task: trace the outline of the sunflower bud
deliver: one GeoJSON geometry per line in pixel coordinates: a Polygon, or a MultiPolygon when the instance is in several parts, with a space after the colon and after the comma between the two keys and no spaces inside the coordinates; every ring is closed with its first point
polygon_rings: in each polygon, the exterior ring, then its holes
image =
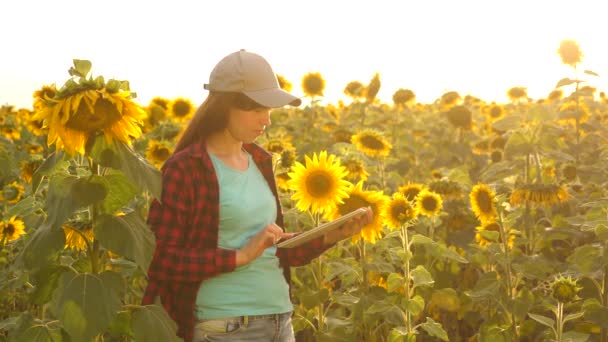
{"type": "Polygon", "coordinates": [[[577,294],[580,289],[577,285],[576,280],[574,280],[570,277],[565,278],[560,276],[551,283],[551,296],[558,301],[562,303],[567,303],[572,301],[577,298],[577,294]]]}

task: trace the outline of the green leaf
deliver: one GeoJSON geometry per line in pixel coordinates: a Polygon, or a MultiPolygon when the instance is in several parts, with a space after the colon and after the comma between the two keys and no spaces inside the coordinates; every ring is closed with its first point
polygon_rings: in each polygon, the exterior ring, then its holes
{"type": "Polygon", "coordinates": [[[449,248],[442,244],[441,245],[440,252],[440,256],[447,259],[461,263],[468,263],[469,261],[454,250],[449,248]]]}
{"type": "Polygon", "coordinates": [[[132,326],[134,337],[136,342],[159,341],[165,341],[169,342],[174,341],[180,341],[176,336],[176,325],[172,319],[170,318],[162,307],[155,305],[147,305],[134,309],[132,313],[132,326]]]}
{"type": "Polygon", "coordinates": [[[584,318],[600,326],[605,329],[608,329],[608,307],[601,305],[597,299],[589,299],[584,302],[583,307],[584,314],[584,318]]]}
{"type": "Polygon", "coordinates": [[[155,237],[141,217],[134,211],[122,216],[115,216],[106,214],[99,216],[93,228],[96,236],[103,246],[115,252],[136,262],[143,271],[147,270],[153,254],[155,246],[155,237]]]}
{"type": "Polygon", "coordinates": [[[410,241],[410,244],[414,245],[415,244],[419,244],[426,245],[430,244],[433,245],[437,243],[433,240],[423,235],[417,234],[415,235],[414,235],[410,241]]]}
{"type": "Polygon", "coordinates": [[[410,312],[413,315],[417,315],[424,310],[425,304],[424,297],[423,299],[420,295],[416,295],[411,299],[407,299],[404,301],[406,310],[410,312]]]}
{"type": "Polygon", "coordinates": [[[493,298],[497,298],[501,284],[501,283],[497,278],[496,272],[485,272],[487,273],[482,273],[475,286],[472,290],[467,293],[471,298],[475,299],[480,298],[480,299],[493,298]]]}
{"type": "Polygon", "coordinates": [[[416,268],[411,271],[411,275],[414,287],[425,286],[432,286],[434,283],[434,281],[431,274],[427,271],[425,267],[419,264],[416,268]]]}
{"type": "Polygon", "coordinates": [[[333,299],[336,303],[341,305],[344,306],[350,306],[356,304],[360,301],[360,298],[348,293],[344,293],[346,294],[335,294],[333,295],[333,299]]]}
{"type": "Polygon", "coordinates": [[[64,339],[60,325],[56,322],[42,323],[38,323],[31,326],[19,335],[16,339],[17,341],[38,342],[56,342],[69,341],[64,339]]]}
{"type": "Polygon", "coordinates": [[[56,254],[63,249],[65,242],[65,236],[63,230],[59,229],[53,229],[49,224],[43,224],[35,231],[22,250],[17,259],[17,264],[24,264],[27,269],[34,270],[43,267],[53,261],[56,254]]]}
{"type": "Polygon", "coordinates": [[[503,132],[510,131],[516,129],[520,127],[522,123],[522,117],[519,115],[515,114],[511,114],[504,117],[496,121],[492,124],[492,128],[503,132]]]}
{"type": "Polygon", "coordinates": [[[389,310],[393,308],[393,305],[384,301],[376,301],[370,306],[365,310],[365,314],[370,315],[380,314],[388,312],[389,310]]]}
{"type": "Polygon", "coordinates": [[[390,292],[394,292],[400,289],[403,289],[405,283],[405,279],[404,278],[401,274],[395,273],[390,273],[387,278],[387,290],[390,294],[390,292]]]}
{"type": "Polygon", "coordinates": [[[554,329],[555,325],[555,320],[551,318],[544,316],[536,314],[530,313],[528,313],[529,316],[536,321],[552,329],[554,329]]]}
{"type": "Polygon", "coordinates": [[[111,214],[122,208],[125,205],[138,194],[136,187],[120,172],[115,171],[103,176],[105,181],[104,183],[108,189],[108,193],[102,203],[102,208],[105,213],[111,214]]]}
{"type": "Polygon", "coordinates": [[[602,253],[600,249],[592,245],[587,244],[579,247],[575,249],[573,253],[567,258],[567,262],[576,269],[584,275],[589,275],[598,271],[602,269],[604,265],[602,261],[602,253]]]}
{"type": "Polygon", "coordinates": [[[508,139],[504,147],[505,155],[506,157],[523,156],[530,153],[534,152],[533,146],[526,136],[520,131],[515,131],[508,139]]]}
{"type": "Polygon", "coordinates": [[[421,328],[425,331],[431,336],[436,337],[444,341],[449,341],[448,335],[447,334],[445,330],[443,329],[441,324],[436,322],[431,318],[429,317],[428,316],[426,322],[420,324],[421,328]]]}
{"type": "Polygon", "coordinates": [[[63,324],[73,341],[89,341],[96,336],[106,330],[116,313],[121,308],[120,293],[121,276],[111,272],[104,272],[98,275],[92,274],[78,274],[71,272],[64,272],[60,278],[60,284],[53,299],[53,311],[63,324]]]}
{"type": "Polygon", "coordinates": [[[79,206],[75,199],[71,194],[72,187],[78,180],[78,178],[74,176],[62,174],[56,174],[50,178],[45,208],[48,216],[45,224],[49,225],[54,229],[58,229],[72,214],[79,206]]]}
{"type": "Polygon", "coordinates": [[[562,337],[562,341],[569,342],[585,342],[589,341],[590,334],[581,333],[576,331],[568,331],[564,333],[562,337]]]}
{"type": "Polygon", "coordinates": [[[110,324],[108,328],[108,331],[112,337],[118,338],[122,336],[127,336],[133,338],[133,332],[131,326],[132,312],[127,310],[125,311],[119,311],[110,324]]]}
{"type": "Polygon", "coordinates": [[[555,88],[560,88],[560,87],[569,85],[580,81],[569,79],[571,78],[563,78],[556,84],[555,88]]]}
{"type": "Polygon", "coordinates": [[[452,312],[457,312],[461,306],[461,302],[459,297],[455,290],[451,288],[444,288],[433,291],[431,302],[435,304],[440,308],[447,311],[452,312]]]}
{"type": "Polygon", "coordinates": [[[481,171],[480,178],[483,182],[490,183],[497,180],[500,180],[513,175],[517,173],[517,169],[518,169],[516,165],[517,161],[512,161],[506,160],[490,164],[481,171]]]}
{"type": "Polygon", "coordinates": [[[599,77],[599,73],[598,75],[596,72],[589,70],[584,70],[584,73],[590,75],[594,76],[599,77]]]}
{"type": "Polygon", "coordinates": [[[571,320],[575,320],[584,316],[585,313],[583,312],[579,312],[577,313],[569,314],[564,317],[564,322],[571,321],[571,320]]]}
{"type": "Polygon", "coordinates": [[[32,193],[36,193],[39,186],[44,175],[45,176],[49,176],[53,174],[55,170],[66,165],[67,164],[66,155],[63,150],[59,150],[51,153],[42,163],[38,168],[33,174],[32,179],[32,193]]]}
{"type": "Polygon", "coordinates": [[[33,292],[31,292],[29,297],[33,304],[41,305],[50,301],[52,297],[52,295],[58,284],[59,279],[62,274],[70,268],[60,265],[50,265],[33,274],[33,282],[35,285],[33,292]]]}
{"type": "Polygon", "coordinates": [[[160,171],[126,144],[122,142],[114,140],[109,144],[102,135],[96,138],[93,146],[90,152],[92,158],[101,165],[114,168],[122,171],[125,176],[129,180],[136,186],[139,191],[149,191],[155,198],[160,199],[162,184],[162,176],[160,171]]]}
{"type": "Polygon", "coordinates": [[[108,191],[107,185],[106,185],[101,176],[93,175],[89,177],[82,177],[76,180],[71,189],[70,196],[74,199],[76,207],[80,208],[95,204],[105,199],[107,195],[108,191]]]}
{"type": "Polygon", "coordinates": [[[71,67],[68,72],[71,76],[86,77],[86,76],[89,72],[92,66],[91,62],[87,60],[85,60],[73,59],[74,67],[71,67]]]}
{"type": "Polygon", "coordinates": [[[327,288],[323,288],[318,291],[308,291],[304,292],[300,295],[300,299],[302,303],[306,308],[310,309],[317,306],[320,303],[326,301],[329,297],[329,291],[327,288]]]}

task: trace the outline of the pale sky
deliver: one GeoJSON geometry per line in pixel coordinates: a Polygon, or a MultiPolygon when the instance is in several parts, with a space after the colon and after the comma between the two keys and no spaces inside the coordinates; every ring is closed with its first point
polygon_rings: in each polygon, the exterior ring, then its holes
{"type": "Polygon", "coordinates": [[[527,87],[531,98],[546,97],[561,78],[574,76],[573,69],[563,65],[557,51],[561,39],[575,39],[584,53],[581,70],[590,69],[600,74],[600,78],[580,75],[600,91],[608,91],[608,56],[605,0],[550,1],[512,0],[495,0],[342,1],[320,0],[216,1],[174,0],[170,1],[116,0],[95,1],[73,0],[20,0],[0,2],[0,105],[8,104],[31,109],[31,94],[43,85],[55,83],[59,87],[70,77],[67,71],[72,65],[72,59],[87,59],[93,62],[93,75],[130,81],[131,89],[138,94],[137,101],[145,105],[156,95],[167,98],[186,97],[198,104],[208,95],[203,88],[214,65],[224,56],[241,48],[261,54],[270,62],[276,72],[292,82],[294,95],[302,96],[301,79],[307,72],[320,72],[326,80],[325,103],[335,103],[341,99],[348,100],[342,91],[349,81],[359,81],[365,84],[379,71],[382,84],[378,98],[390,104],[392,95],[399,87],[414,90],[418,102],[430,103],[448,91],[457,91],[463,96],[468,94],[490,101],[507,102],[506,91],[513,86],[527,87]]]}

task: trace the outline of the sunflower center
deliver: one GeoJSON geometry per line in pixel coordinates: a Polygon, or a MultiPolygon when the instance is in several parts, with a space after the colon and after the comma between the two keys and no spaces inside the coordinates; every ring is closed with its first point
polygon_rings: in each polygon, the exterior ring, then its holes
{"type": "Polygon", "coordinates": [[[166,160],[169,156],[169,150],[166,148],[160,147],[162,148],[157,148],[154,152],[154,157],[158,160],[166,160]]]}
{"type": "Polygon", "coordinates": [[[173,108],[173,112],[174,116],[179,117],[183,117],[187,115],[190,111],[191,108],[189,104],[185,102],[179,101],[178,101],[174,103],[173,108]]]}
{"type": "Polygon", "coordinates": [[[19,191],[16,187],[12,186],[7,186],[9,187],[5,187],[3,190],[2,196],[7,200],[14,200],[19,195],[19,191]]]}
{"type": "Polygon", "coordinates": [[[426,197],[425,196],[422,200],[422,205],[425,210],[428,211],[432,212],[436,210],[438,205],[438,203],[436,199],[430,196],[426,197]]]}
{"type": "Polygon", "coordinates": [[[88,105],[83,101],[81,101],[77,110],[69,119],[66,124],[66,127],[83,132],[89,132],[101,129],[108,128],[116,122],[121,119],[121,115],[116,106],[106,99],[101,98],[97,100],[94,106],[94,110],[90,111],[88,105]]]}
{"type": "MultiPolygon", "coordinates": [[[[361,196],[356,194],[353,194],[348,198],[344,200],[344,203],[339,205],[339,211],[341,215],[343,215],[360,208],[369,206],[372,204],[361,196]]],[[[374,210],[374,208],[371,209],[374,210]]]]}
{"type": "Polygon", "coordinates": [[[490,196],[487,191],[480,191],[477,195],[477,204],[481,212],[486,213],[491,213],[492,211],[492,204],[490,196]]]}
{"type": "Polygon", "coordinates": [[[365,135],[360,138],[360,143],[370,149],[376,150],[380,150],[384,149],[384,144],[380,140],[375,137],[369,135],[365,135]]]}
{"type": "Polygon", "coordinates": [[[332,180],[326,173],[321,171],[318,171],[313,173],[306,178],[306,188],[308,189],[308,193],[313,197],[319,198],[327,194],[332,184],[332,180]]]}
{"type": "Polygon", "coordinates": [[[13,224],[9,223],[8,223],[4,229],[3,231],[3,235],[6,236],[11,236],[15,233],[16,229],[16,228],[13,224]]]}

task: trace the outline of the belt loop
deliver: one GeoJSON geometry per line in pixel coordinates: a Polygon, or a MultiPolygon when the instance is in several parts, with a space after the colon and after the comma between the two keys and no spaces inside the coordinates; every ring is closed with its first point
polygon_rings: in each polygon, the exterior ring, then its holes
{"type": "Polygon", "coordinates": [[[245,328],[248,326],[249,320],[249,316],[245,315],[247,316],[243,316],[243,324],[245,328]]]}

